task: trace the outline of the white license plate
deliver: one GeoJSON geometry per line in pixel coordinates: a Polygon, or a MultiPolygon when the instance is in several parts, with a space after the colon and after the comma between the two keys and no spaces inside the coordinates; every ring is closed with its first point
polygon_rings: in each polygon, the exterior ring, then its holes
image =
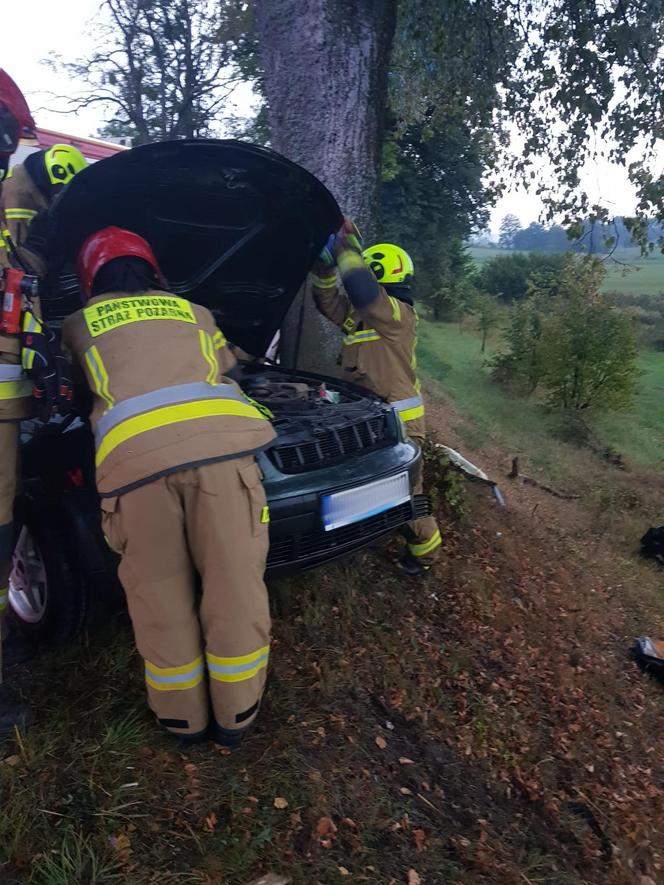
{"type": "Polygon", "coordinates": [[[411,499],[408,473],[404,472],[395,476],[379,480],[322,497],[322,517],[325,531],[333,530],[357,522],[395,507],[411,499]]]}

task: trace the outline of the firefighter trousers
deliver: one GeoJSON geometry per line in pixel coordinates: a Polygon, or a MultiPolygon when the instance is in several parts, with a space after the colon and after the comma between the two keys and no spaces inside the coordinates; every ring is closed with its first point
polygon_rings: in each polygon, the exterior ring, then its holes
{"type": "Polygon", "coordinates": [[[264,573],[268,548],[268,511],[259,467],[250,455],[171,473],[115,498],[102,499],[102,523],[109,545],[121,555],[119,575],[126,594],[138,650],[143,658],[149,703],[159,722],[170,731],[185,738],[201,737],[209,728],[214,738],[232,746],[255,719],[264,689],[270,641],[270,615],[264,573]],[[202,591],[200,603],[196,590],[196,573],[200,576],[202,591]]]}
{"type": "MultiPolygon", "coordinates": [[[[401,532],[406,539],[408,552],[427,568],[437,559],[442,541],[440,530],[433,515],[410,521],[401,532]]],[[[423,494],[423,466],[421,461],[414,489],[414,494],[423,494]]],[[[415,436],[410,437],[422,450],[424,443],[424,437],[415,436]]]]}
{"type": "MultiPolygon", "coordinates": [[[[13,542],[13,507],[16,490],[18,455],[19,423],[15,421],[0,422],[0,586],[0,639],[4,634],[4,617],[8,603],[8,587],[12,564],[13,542]]],[[[0,640],[0,683],[2,682],[2,653],[0,640]]]]}

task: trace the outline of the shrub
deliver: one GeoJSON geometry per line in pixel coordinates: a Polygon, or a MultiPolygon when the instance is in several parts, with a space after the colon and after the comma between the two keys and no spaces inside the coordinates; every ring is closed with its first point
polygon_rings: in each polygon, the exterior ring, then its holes
{"type": "Polygon", "coordinates": [[[523,253],[514,253],[498,256],[485,263],[478,274],[478,285],[481,290],[500,299],[506,303],[523,300],[531,294],[534,285],[538,292],[547,292],[551,295],[556,294],[558,281],[565,264],[565,254],[523,253]]]}

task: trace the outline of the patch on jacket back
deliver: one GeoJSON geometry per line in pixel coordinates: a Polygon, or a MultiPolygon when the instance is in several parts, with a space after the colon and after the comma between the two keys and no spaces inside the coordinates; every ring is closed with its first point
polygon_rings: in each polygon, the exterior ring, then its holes
{"type": "Polygon", "coordinates": [[[167,295],[147,295],[105,300],[85,307],[83,311],[88,331],[93,338],[118,327],[137,322],[152,320],[174,320],[194,324],[198,323],[190,303],[184,299],[167,295]]]}

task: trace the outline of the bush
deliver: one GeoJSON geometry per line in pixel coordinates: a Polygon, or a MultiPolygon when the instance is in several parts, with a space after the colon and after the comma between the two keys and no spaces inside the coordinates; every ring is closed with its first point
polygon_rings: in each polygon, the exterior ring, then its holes
{"type": "Polygon", "coordinates": [[[478,276],[478,285],[481,290],[500,299],[506,303],[523,300],[530,294],[534,285],[540,293],[546,291],[551,295],[556,294],[558,280],[565,265],[565,254],[523,253],[513,253],[495,257],[484,264],[478,276]]]}
{"type": "Polygon", "coordinates": [[[638,374],[636,364],[638,351],[632,323],[628,316],[619,311],[599,292],[605,268],[594,259],[567,256],[557,287],[559,293],[551,299],[548,289],[540,291],[533,287],[533,300],[515,308],[506,335],[509,350],[494,360],[494,378],[509,382],[529,393],[540,387],[551,405],[572,410],[580,410],[592,407],[617,409],[629,406],[638,374]]]}

